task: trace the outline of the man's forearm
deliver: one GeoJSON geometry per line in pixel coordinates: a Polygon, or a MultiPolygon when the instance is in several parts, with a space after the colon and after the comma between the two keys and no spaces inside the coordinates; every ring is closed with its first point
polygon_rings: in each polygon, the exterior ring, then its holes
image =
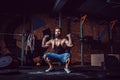
{"type": "Polygon", "coordinates": [[[70,46],[73,46],[71,37],[68,37],[68,42],[70,46]]]}
{"type": "Polygon", "coordinates": [[[42,47],[45,47],[46,38],[43,38],[42,43],[42,47]]]}

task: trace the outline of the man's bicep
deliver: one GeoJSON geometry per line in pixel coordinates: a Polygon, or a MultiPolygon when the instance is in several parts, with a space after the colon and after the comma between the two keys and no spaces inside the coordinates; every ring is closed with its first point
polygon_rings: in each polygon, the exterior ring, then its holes
{"type": "Polygon", "coordinates": [[[67,39],[65,39],[65,43],[68,47],[72,47],[73,45],[72,43],[71,45],[67,39]]]}
{"type": "Polygon", "coordinates": [[[64,39],[65,44],[68,45],[69,43],[67,39],[64,39]]]}

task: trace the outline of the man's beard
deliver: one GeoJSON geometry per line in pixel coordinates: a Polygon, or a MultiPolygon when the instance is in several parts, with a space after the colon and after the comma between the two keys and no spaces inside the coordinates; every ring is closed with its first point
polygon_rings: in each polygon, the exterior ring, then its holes
{"type": "Polygon", "coordinates": [[[60,38],[61,37],[60,33],[59,35],[55,35],[55,38],[60,38]]]}

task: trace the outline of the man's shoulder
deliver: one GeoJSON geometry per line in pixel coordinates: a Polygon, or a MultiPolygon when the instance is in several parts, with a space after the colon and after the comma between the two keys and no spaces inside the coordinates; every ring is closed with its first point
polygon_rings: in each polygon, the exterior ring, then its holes
{"type": "Polygon", "coordinates": [[[67,38],[63,38],[62,40],[67,40],[67,38]]]}
{"type": "Polygon", "coordinates": [[[50,39],[49,41],[54,41],[54,39],[50,39]]]}

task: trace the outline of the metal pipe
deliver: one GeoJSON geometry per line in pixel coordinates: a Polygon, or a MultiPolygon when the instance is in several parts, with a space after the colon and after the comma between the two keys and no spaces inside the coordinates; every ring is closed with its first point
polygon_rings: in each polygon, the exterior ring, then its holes
{"type": "Polygon", "coordinates": [[[62,23],[61,12],[59,12],[59,27],[61,28],[62,27],[62,23]]]}
{"type": "MultiPolygon", "coordinates": [[[[81,59],[81,65],[84,65],[84,54],[83,43],[81,41],[80,47],[81,59]]],[[[83,38],[83,34],[82,21],[82,17],[81,15],[80,24],[80,36],[81,40],[83,38]]]]}
{"type": "MultiPolygon", "coordinates": [[[[109,28],[110,32],[109,30],[110,35],[109,39],[110,37],[110,41],[112,41],[112,29],[110,30],[109,28]]],[[[110,52],[113,53],[113,46],[111,44],[110,48],[110,52]]]]}
{"type": "Polygon", "coordinates": [[[25,60],[24,53],[24,39],[25,27],[25,16],[23,19],[23,24],[22,37],[22,42],[21,55],[21,66],[23,66],[25,60]]]}

